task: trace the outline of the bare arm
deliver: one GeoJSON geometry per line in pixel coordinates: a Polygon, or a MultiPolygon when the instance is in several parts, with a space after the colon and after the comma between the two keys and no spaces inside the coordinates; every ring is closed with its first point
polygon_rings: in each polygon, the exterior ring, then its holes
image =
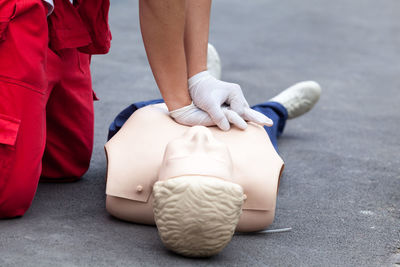
{"type": "Polygon", "coordinates": [[[164,100],[167,106],[170,111],[189,105],[191,100],[188,90],[187,79],[187,70],[184,43],[185,17],[185,0],[139,0],[139,7],[141,31],[148,59],[158,86],[164,100]]]}
{"type": "Polygon", "coordinates": [[[211,0],[186,0],[186,13],[184,39],[186,57],[188,78],[200,72],[207,70],[207,48],[209,32],[210,11],[211,7],[211,0]]]}
{"type": "Polygon", "coordinates": [[[172,117],[179,123],[190,126],[197,125],[203,125],[207,126],[216,125],[223,130],[228,130],[231,123],[244,130],[247,126],[244,119],[262,124],[273,124],[264,114],[262,118],[250,116],[252,113],[239,85],[220,81],[211,76],[207,71],[207,49],[211,0],[139,0],[140,20],[142,35],[148,59],[158,86],[172,117]],[[223,109],[221,105],[225,103],[229,105],[231,109],[223,109]],[[191,84],[188,88],[188,77],[191,84]]]}

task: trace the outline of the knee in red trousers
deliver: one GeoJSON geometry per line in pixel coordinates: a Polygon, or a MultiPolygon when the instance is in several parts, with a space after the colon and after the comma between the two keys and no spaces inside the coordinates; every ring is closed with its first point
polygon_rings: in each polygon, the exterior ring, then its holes
{"type": "Polygon", "coordinates": [[[48,38],[46,12],[42,0],[9,0],[0,2],[0,218],[22,216],[29,207],[34,196],[40,176],[55,179],[67,178],[78,179],[88,170],[93,144],[93,94],[89,66],[89,56],[78,52],[76,48],[63,49],[56,54],[48,49],[48,38]]]}
{"type": "Polygon", "coordinates": [[[41,159],[43,154],[45,142],[45,105],[47,84],[45,71],[46,49],[48,42],[46,11],[41,0],[9,0],[0,2],[0,218],[22,216],[29,207],[35,194],[41,170],[41,159]]]}
{"type": "Polygon", "coordinates": [[[43,104],[45,96],[32,89],[29,85],[19,82],[2,78],[0,81],[0,99],[2,100],[0,104],[0,218],[9,217],[22,216],[29,207],[33,199],[37,186],[41,171],[41,159],[43,154],[45,142],[45,116],[43,104]]]}
{"type": "Polygon", "coordinates": [[[72,181],[78,179],[88,170],[92,153],[94,129],[94,115],[93,104],[94,94],[92,90],[89,59],[89,55],[78,52],[74,47],[73,49],[63,49],[56,54],[49,49],[48,62],[48,68],[49,88],[51,92],[46,109],[47,133],[46,146],[43,158],[43,165],[41,181],[72,181]]]}

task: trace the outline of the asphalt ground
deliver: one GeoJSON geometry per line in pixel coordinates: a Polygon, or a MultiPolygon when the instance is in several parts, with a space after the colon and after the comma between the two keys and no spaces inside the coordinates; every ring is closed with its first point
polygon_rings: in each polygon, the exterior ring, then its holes
{"type": "Polygon", "coordinates": [[[237,266],[391,266],[400,261],[400,93],[400,2],[395,0],[352,0],[254,1],[218,0],[213,3],[210,41],[219,51],[223,65],[223,80],[240,83],[250,104],[255,104],[267,100],[295,82],[314,79],[321,84],[323,91],[320,101],[311,112],[297,119],[288,121],[284,134],[279,141],[280,153],[286,164],[280,187],[275,220],[270,229],[291,227],[292,231],[284,233],[234,236],[232,242],[218,255],[208,259],[191,259],[182,257],[165,250],[154,227],[123,222],[108,215],[105,209],[105,182],[106,162],[103,146],[106,141],[108,125],[120,110],[131,103],[160,97],[147,62],[139,30],[137,1],[113,0],[110,17],[113,39],[111,52],[106,56],[94,56],[92,65],[94,89],[101,100],[95,103],[96,117],[95,145],[90,169],[79,182],[66,184],[40,184],[33,205],[23,218],[0,221],[0,266],[143,266],[158,265],[167,266],[214,265],[237,266]]]}

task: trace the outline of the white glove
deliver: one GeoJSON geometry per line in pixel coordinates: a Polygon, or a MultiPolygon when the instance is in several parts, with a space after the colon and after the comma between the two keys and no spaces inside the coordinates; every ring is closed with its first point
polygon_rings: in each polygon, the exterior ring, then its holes
{"type": "Polygon", "coordinates": [[[237,84],[220,81],[209,74],[208,71],[203,71],[191,77],[188,81],[189,91],[194,104],[201,109],[207,112],[216,125],[223,130],[229,130],[230,126],[230,121],[223,109],[223,104],[229,105],[229,111],[237,113],[234,115],[239,115],[239,119],[235,118],[235,125],[242,129],[246,129],[237,125],[247,125],[245,120],[254,122],[263,125],[272,126],[273,122],[263,114],[253,110],[249,106],[245,98],[239,85],[237,84]]]}
{"type": "MultiPolygon", "coordinates": [[[[177,122],[184,125],[191,126],[197,125],[208,126],[212,126],[217,124],[213,121],[208,113],[202,110],[195,106],[193,102],[189,105],[169,112],[170,116],[177,122]]],[[[222,107],[222,112],[224,116],[229,122],[235,125],[241,129],[245,129],[247,126],[246,122],[235,112],[231,110],[227,107],[222,107]]]]}

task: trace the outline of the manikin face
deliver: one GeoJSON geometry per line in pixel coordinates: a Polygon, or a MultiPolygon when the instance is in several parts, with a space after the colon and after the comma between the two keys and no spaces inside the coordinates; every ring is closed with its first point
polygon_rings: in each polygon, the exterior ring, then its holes
{"type": "MultiPolygon", "coordinates": [[[[165,150],[164,159],[161,169],[164,170],[160,173],[172,173],[176,176],[195,174],[211,176],[216,176],[220,178],[230,178],[232,171],[232,160],[227,146],[223,143],[215,139],[209,129],[203,126],[194,126],[185,132],[181,137],[169,142],[165,150]]],[[[169,175],[166,175],[170,177],[160,177],[160,179],[164,179],[173,178],[169,175]]]]}
{"type": "Polygon", "coordinates": [[[216,140],[208,128],[201,126],[196,126],[190,128],[180,137],[168,143],[160,171],[159,180],[153,186],[154,203],[153,204],[154,218],[158,228],[161,239],[168,248],[182,255],[199,257],[210,256],[215,254],[222,250],[231,239],[240,217],[244,200],[242,187],[229,181],[232,176],[232,162],[229,151],[226,145],[216,140]]]}

